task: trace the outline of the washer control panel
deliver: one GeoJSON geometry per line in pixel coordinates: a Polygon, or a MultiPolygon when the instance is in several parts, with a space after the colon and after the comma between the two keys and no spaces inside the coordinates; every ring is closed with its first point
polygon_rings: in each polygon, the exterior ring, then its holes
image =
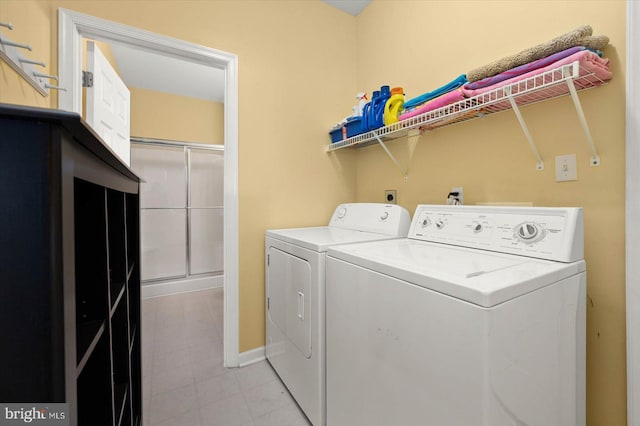
{"type": "Polygon", "coordinates": [[[460,206],[419,205],[415,212],[409,234],[409,238],[427,241],[522,255],[545,259],[568,262],[583,259],[583,238],[582,209],[577,208],[460,206]]]}

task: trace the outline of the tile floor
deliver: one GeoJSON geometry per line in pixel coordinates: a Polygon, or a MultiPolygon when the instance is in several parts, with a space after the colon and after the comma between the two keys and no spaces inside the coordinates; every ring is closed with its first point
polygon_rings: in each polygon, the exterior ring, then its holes
{"type": "Polygon", "coordinates": [[[213,289],[142,300],[142,345],[144,426],[290,426],[306,426],[310,425],[295,402],[268,363],[264,361],[239,369],[227,369],[223,367],[222,337],[223,311],[223,289],[213,289]]]}

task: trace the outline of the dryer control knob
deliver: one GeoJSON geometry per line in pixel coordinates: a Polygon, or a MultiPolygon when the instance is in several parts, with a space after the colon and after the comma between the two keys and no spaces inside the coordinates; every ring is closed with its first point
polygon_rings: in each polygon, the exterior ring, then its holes
{"type": "Polygon", "coordinates": [[[445,222],[443,220],[439,219],[440,220],[437,220],[435,224],[437,229],[443,229],[445,225],[445,222]]]}
{"type": "Polygon", "coordinates": [[[346,207],[342,206],[338,209],[337,213],[337,217],[340,219],[344,218],[346,215],[347,211],[346,207]]]}
{"type": "Polygon", "coordinates": [[[385,220],[389,217],[389,213],[385,211],[385,213],[384,211],[380,217],[380,220],[384,221],[385,220]]]}
{"type": "Polygon", "coordinates": [[[483,229],[482,225],[479,223],[477,223],[473,228],[473,232],[476,233],[478,233],[482,231],[483,229]]]}
{"type": "Polygon", "coordinates": [[[431,224],[431,220],[427,217],[423,218],[423,219],[421,223],[421,226],[424,228],[430,225],[431,224]]]}

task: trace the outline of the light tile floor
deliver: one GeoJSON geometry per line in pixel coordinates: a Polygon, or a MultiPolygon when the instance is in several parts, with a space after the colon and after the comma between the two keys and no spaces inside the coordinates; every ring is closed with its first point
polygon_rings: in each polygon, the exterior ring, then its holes
{"type": "Polygon", "coordinates": [[[142,300],[142,345],[144,426],[151,426],[299,426],[310,425],[293,399],[268,363],[264,361],[239,369],[227,369],[223,367],[222,334],[223,326],[223,289],[213,289],[142,300]]]}

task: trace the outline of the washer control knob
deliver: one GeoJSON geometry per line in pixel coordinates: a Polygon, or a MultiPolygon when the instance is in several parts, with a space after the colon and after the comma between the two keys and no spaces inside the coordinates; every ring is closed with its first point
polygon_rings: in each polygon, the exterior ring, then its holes
{"type": "Polygon", "coordinates": [[[340,220],[341,219],[345,217],[347,212],[347,208],[344,206],[340,206],[337,212],[337,216],[340,220]]]}
{"type": "Polygon", "coordinates": [[[424,228],[430,225],[431,224],[431,220],[427,217],[424,217],[421,223],[422,227],[424,228]]]}
{"type": "Polygon", "coordinates": [[[389,217],[389,213],[386,211],[385,212],[384,211],[380,217],[380,220],[384,221],[389,217]]]}
{"type": "Polygon", "coordinates": [[[473,228],[473,232],[476,233],[478,233],[482,231],[483,229],[482,225],[479,223],[477,223],[473,228]]]}
{"type": "Polygon", "coordinates": [[[435,224],[437,229],[443,229],[445,225],[444,221],[442,219],[438,219],[435,224]]]}
{"type": "Polygon", "coordinates": [[[530,222],[526,222],[521,224],[516,227],[516,236],[521,240],[527,242],[532,242],[542,237],[540,228],[537,224],[530,222]]]}

